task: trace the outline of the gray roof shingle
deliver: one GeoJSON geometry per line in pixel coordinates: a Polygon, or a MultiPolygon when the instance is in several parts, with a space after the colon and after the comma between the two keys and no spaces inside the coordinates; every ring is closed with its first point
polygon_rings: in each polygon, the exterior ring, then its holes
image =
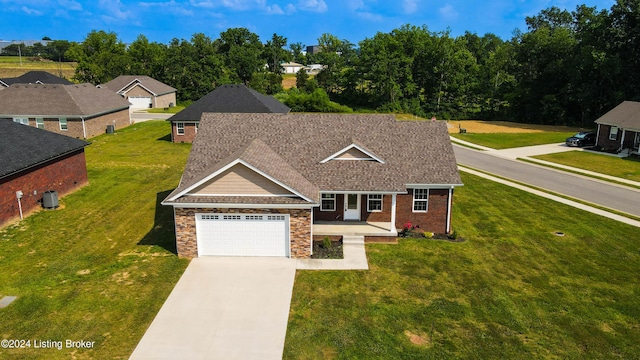
{"type": "MultiPolygon", "coordinates": [[[[198,136],[194,142],[180,185],[167,199],[187,190],[210,173],[212,168],[224,166],[234,159],[257,139],[286,163],[296,174],[312,185],[304,191],[351,191],[405,192],[407,184],[442,185],[458,185],[462,184],[445,122],[397,122],[393,115],[297,114],[227,114],[205,113],[203,117],[198,136]],[[357,143],[385,161],[331,161],[320,163],[326,158],[353,143],[356,138],[357,143]]],[[[287,172],[280,169],[282,162],[266,156],[256,163],[258,169],[268,174],[281,174],[287,172]]],[[[295,183],[299,192],[302,185],[295,183]]],[[[264,147],[257,149],[266,152],[264,147]]]]}
{"type": "Polygon", "coordinates": [[[5,120],[0,122],[0,161],[0,178],[8,176],[66,154],[82,149],[90,143],[77,139],[21,124],[5,120]]]}
{"type": "Polygon", "coordinates": [[[151,77],[142,75],[121,75],[110,81],[99,86],[105,87],[117,93],[125,92],[138,83],[150,91],[153,95],[158,96],[174,92],[176,92],[176,89],[151,77]]]}
{"type": "Polygon", "coordinates": [[[222,85],[167,120],[170,121],[197,121],[201,120],[202,114],[207,112],[218,113],[288,113],[291,109],[271,96],[264,95],[244,85],[222,85]]]}
{"type": "Polygon", "coordinates": [[[626,129],[632,129],[640,132],[640,102],[629,101],[625,101],[620,104],[599,118],[595,122],[598,124],[614,125],[626,129]]]}
{"type": "Polygon", "coordinates": [[[13,78],[4,78],[0,80],[7,85],[18,84],[34,84],[38,83],[47,84],[52,84],[69,85],[74,84],[68,80],[54,75],[45,71],[30,71],[20,76],[13,78]]]}
{"type": "Polygon", "coordinates": [[[129,102],[120,96],[107,89],[101,89],[89,84],[57,85],[25,84],[15,84],[1,91],[0,100],[0,116],[8,117],[24,115],[37,116],[48,116],[91,117],[129,108],[129,102]]]}

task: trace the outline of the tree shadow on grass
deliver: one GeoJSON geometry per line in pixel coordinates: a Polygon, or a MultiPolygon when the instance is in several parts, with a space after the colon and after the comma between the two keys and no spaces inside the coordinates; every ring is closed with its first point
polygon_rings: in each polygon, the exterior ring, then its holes
{"type": "Polygon", "coordinates": [[[156,194],[156,205],[154,223],[153,229],[145,235],[143,239],[138,242],[138,245],[155,245],[163,248],[172,253],[177,255],[175,232],[175,225],[172,207],[168,206],[164,206],[160,203],[174,190],[167,190],[156,194]]]}

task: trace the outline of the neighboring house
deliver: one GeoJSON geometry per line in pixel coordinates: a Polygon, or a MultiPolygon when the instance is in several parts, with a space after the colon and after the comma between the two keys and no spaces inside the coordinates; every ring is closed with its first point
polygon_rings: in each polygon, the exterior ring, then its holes
{"type": "Polygon", "coordinates": [[[100,89],[90,84],[54,85],[15,84],[1,91],[0,100],[0,121],[8,120],[73,137],[80,138],[88,138],[105,133],[105,131],[125,127],[131,124],[128,101],[107,89],[100,89]]]}
{"type": "Polygon", "coordinates": [[[282,63],[281,65],[284,70],[285,75],[286,74],[297,74],[304,66],[301,64],[293,62],[282,63]]]}
{"type": "Polygon", "coordinates": [[[82,140],[76,139],[8,121],[0,121],[0,155],[0,212],[0,225],[21,217],[21,212],[25,216],[40,206],[45,191],[56,191],[58,196],[63,196],[82,186],[87,183],[87,175],[84,148],[88,143],[82,140]]]}
{"type": "Polygon", "coordinates": [[[327,222],[352,228],[351,233],[365,222],[377,225],[376,236],[397,236],[398,231],[408,222],[424,231],[448,234],[451,230],[452,201],[454,188],[462,185],[445,122],[398,122],[393,115],[299,114],[224,114],[208,113],[203,115],[200,132],[194,143],[179,185],[161,204],[174,206],[175,227],[178,255],[189,258],[206,255],[245,256],[278,256],[305,258],[311,256],[313,236],[324,235],[316,227],[327,222]]]}
{"type": "Polygon", "coordinates": [[[222,85],[167,120],[171,122],[172,132],[171,137],[173,142],[193,142],[198,130],[201,119],[203,113],[288,113],[291,109],[273,97],[262,94],[244,85],[222,85]]]}
{"type": "Polygon", "coordinates": [[[324,65],[318,64],[310,64],[304,67],[305,71],[309,74],[317,74],[326,67],[324,65]]]}
{"type": "Polygon", "coordinates": [[[105,87],[128,99],[131,105],[131,109],[166,108],[175,106],[176,102],[176,89],[159,81],[147,76],[131,75],[122,75],[98,87],[105,87]]]}
{"type": "Polygon", "coordinates": [[[72,82],[44,71],[30,71],[18,77],[12,78],[6,78],[0,79],[0,89],[7,87],[13,84],[52,84],[69,85],[73,84],[72,82]]]}
{"type": "Polygon", "coordinates": [[[596,146],[612,151],[629,153],[634,152],[638,152],[640,144],[640,102],[625,101],[620,104],[596,120],[595,123],[598,124],[596,146]]]}

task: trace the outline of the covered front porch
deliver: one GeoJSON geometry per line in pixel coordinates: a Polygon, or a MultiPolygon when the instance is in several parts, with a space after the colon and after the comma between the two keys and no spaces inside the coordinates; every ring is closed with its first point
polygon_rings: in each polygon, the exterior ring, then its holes
{"type": "Polygon", "coordinates": [[[397,230],[392,224],[391,222],[379,222],[357,221],[325,221],[315,220],[312,226],[312,232],[314,236],[350,235],[368,236],[375,237],[395,237],[398,235],[397,230]]]}

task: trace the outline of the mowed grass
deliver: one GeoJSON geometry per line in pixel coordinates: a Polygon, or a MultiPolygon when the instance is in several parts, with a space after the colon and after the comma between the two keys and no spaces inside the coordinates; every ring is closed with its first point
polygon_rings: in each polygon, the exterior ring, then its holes
{"type": "Polygon", "coordinates": [[[477,133],[455,134],[449,134],[453,137],[479,145],[495,149],[503,149],[539,145],[556,143],[560,143],[565,141],[567,137],[573,136],[576,132],[542,132],[540,133],[477,133]]]}
{"type": "Polygon", "coordinates": [[[456,190],[453,221],[455,230],[467,240],[462,243],[417,239],[402,240],[396,245],[368,244],[367,249],[370,271],[299,271],[296,276],[284,354],[286,359],[514,359],[547,358],[598,359],[616,358],[637,359],[640,355],[640,280],[637,275],[640,269],[640,241],[638,229],[470,175],[462,173],[465,186],[456,190]],[[565,232],[563,237],[554,236],[555,231],[565,232]]]}
{"type": "Polygon", "coordinates": [[[640,160],[632,158],[620,158],[588,152],[576,151],[557,153],[553,154],[534,156],[534,158],[574,167],[635,181],[640,181],[640,160]]]}
{"type": "Polygon", "coordinates": [[[19,56],[0,56],[0,78],[10,78],[20,76],[30,71],[46,71],[54,75],[70,79],[74,76],[77,63],[73,62],[34,61],[32,58],[23,56],[21,60],[19,56]]]}
{"type": "Polygon", "coordinates": [[[103,135],[92,139],[86,150],[89,185],[61,199],[61,208],[54,211],[41,211],[0,232],[0,294],[19,296],[8,308],[0,309],[0,339],[95,341],[94,349],[35,349],[33,342],[30,349],[0,349],[0,358],[21,358],[84,359],[93,358],[126,359],[131,353],[189,262],[176,256],[172,211],[158,203],[177,185],[190,149],[190,145],[169,143],[170,125],[163,120],[132,125],[111,135],[103,135]]]}

